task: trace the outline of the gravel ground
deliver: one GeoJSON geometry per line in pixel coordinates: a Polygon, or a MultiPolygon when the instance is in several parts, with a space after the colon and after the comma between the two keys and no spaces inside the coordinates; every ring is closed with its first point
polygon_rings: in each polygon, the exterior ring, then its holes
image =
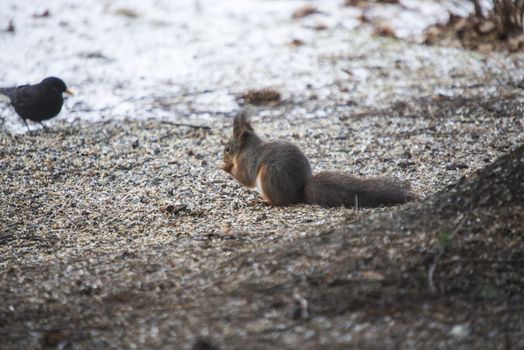
{"type": "MultiPolygon", "coordinates": [[[[211,129],[180,126],[157,120],[70,124],[29,135],[3,134],[1,138],[2,233],[0,243],[1,268],[0,319],[3,348],[69,347],[74,349],[109,347],[187,348],[215,342],[227,348],[260,347],[291,347],[358,344],[372,347],[395,344],[415,348],[430,344],[468,345],[477,339],[470,310],[478,304],[445,303],[445,293],[440,294],[438,307],[445,317],[418,319],[415,310],[425,310],[426,301],[419,294],[407,307],[397,284],[382,288],[383,281],[392,279],[389,269],[372,268],[369,272],[356,262],[338,261],[337,242],[317,250],[318,236],[338,231],[337,239],[352,242],[347,248],[348,260],[361,258],[374,264],[392,254],[405,257],[406,268],[396,259],[395,272],[411,267],[415,258],[435,251],[435,241],[434,228],[427,228],[435,211],[421,211],[419,220],[416,208],[428,206],[435,194],[523,143],[522,90],[503,86],[499,98],[432,98],[422,101],[408,101],[383,110],[371,110],[354,116],[336,112],[331,118],[288,119],[277,110],[269,117],[255,117],[255,126],[263,134],[287,138],[299,144],[311,158],[315,170],[334,169],[364,175],[388,174],[409,180],[422,200],[407,206],[413,216],[397,214],[401,208],[359,210],[299,205],[287,208],[270,208],[259,202],[255,192],[242,188],[218,168],[221,143],[230,132],[231,120],[223,117],[207,125],[211,129]],[[380,296],[391,301],[385,308],[378,299],[355,312],[352,307],[336,312],[337,306],[330,304],[328,313],[308,309],[301,293],[313,293],[319,289],[328,294],[320,299],[329,304],[343,299],[347,304],[380,296]],[[383,231],[377,242],[375,227],[389,226],[392,216],[400,226],[412,227],[393,252],[387,242],[399,238],[383,231]],[[339,294],[337,278],[347,279],[348,272],[358,280],[378,281],[345,297],[339,294]],[[305,288],[303,282],[312,276],[317,279],[305,288]],[[350,223],[357,221],[363,226],[355,230],[350,223]],[[294,263],[301,263],[301,269],[294,272],[294,263]],[[318,273],[318,264],[326,268],[318,273]],[[441,330],[435,335],[432,326],[441,330]]],[[[522,210],[497,208],[487,233],[522,232],[522,224],[504,222],[504,217],[521,216],[522,210]]],[[[499,341],[498,316],[517,317],[505,309],[486,320],[499,341]]],[[[497,302],[508,301],[510,296],[488,286],[487,291],[497,302]]],[[[523,325],[520,317],[517,332],[505,333],[510,341],[517,341],[523,325]]],[[[521,249],[523,244],[510,235],[513,249],[521,249]]],[[[522,293],[522,274],[515,278],[518,291],[522,293]]],[[[458,225],[452,215],[442,225],[458,225]]],[[[426,296],[429,287],[423,285],[418,287],[426,296]]]]}
{"type": "MultiPolygon", "coordinates": [[[[277,105],[253,107],[253,126],[267,139],[283,138],[298,144],[310,158],[314,171],[337,170],[363,176],[388,175],[409,181],[420,200],[400,207],[359,210],[301,205],[274,209],[261,203],[256,192],[243,188],[219,169],[222,144],[229,135],[235,109],[212,114],[192,110],[195,101],[205,99],[206,92],[178,97],[172,92],[133,102],[139,114],[93,122],[81,117],[58,118],[49,124],[51,130],[20,134],[9,125],[17,122],[6,106],[1,115],[6,122],[0,137],[0,301],[0,349],[41,348],[74,349],[102,348],[195,349],[232,348],[465,348],[524,348],[522,257],[522,146],[524,142],[524,56],[484,55],[456,49],[432,48],[354,33],[340,42],[346,50],[318,49],[322,56],[315,59],[323,71],[303,72],[314,85],[278,82],[283,99],[277,105]],[[159,118],[172,111],[176,118],[159,118]],[[362,52],[349,52],[362,45],[362,52]]],[[[97,114],[98,110],[78,105],[62,112],[84,113],[97,114]]],[[[243,90],[227,92],[239,107],[243,90]]],[[[320,38],[332,43],[341,38],[334,36],[320,38]]]]}

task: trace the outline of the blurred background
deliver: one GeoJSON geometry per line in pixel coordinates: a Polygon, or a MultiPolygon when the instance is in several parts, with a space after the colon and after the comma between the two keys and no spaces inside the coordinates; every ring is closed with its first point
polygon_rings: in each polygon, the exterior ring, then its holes
{"type": "MultiPolygon", "coordinates": [[[[414,94],[409,83],[395,75],[375,74],[370,67],[395,68],[401,73],[404,66],[415,72],[424,60],[431,61],[433,55],[422,46],[408,55],[400,48],[397,57],[392,57],[391,49],[383,56],[381,46],[390,45],[391,39],[400,39],[405,42],[456,47],[465,46],[474,50],[511,52],[522,50],[521,38],[512,26],[510,36],[503,33],[505,24],[490,17],[494,6],[493,1],[445,0],[327,0],[319,1],[249,0],[111,1],[51,0],[44,3],[34,1],[2,0],[0,4],[0,53],[0,86],[34,83],[49,75],[60,76],[77,94],[66,101],[63,111],[52,123],[70,121],[80,118],[93,121],[109,118],[152,118],[184,119],[205,118],[236,112],[243,101],[241,96],[251,89],[269,88],[277,90],[280,98],[293,101],[296,106],[301,105],[307,110],[306,101],[313,99],[324,104],[328,111],[330,107],[390,103],[406,93],[414,94]],[[384,93],[381,88],[383,79],[390,79],[394,86],[384,93]],[[381,41],[373,40],[371,36],[386,37],[381,41]]],[[[5,104],[0,104],[0,116],[6,129],[23,130],[23,125],[5,104]]],[[[444,62],[440,65],[445,72],[467,62],[444,62]]],[[[509,5],[522,6],[521,1],[506,1],[509,5]]],[[[443,76],[437,70],[434,77],[443,76]]]]}

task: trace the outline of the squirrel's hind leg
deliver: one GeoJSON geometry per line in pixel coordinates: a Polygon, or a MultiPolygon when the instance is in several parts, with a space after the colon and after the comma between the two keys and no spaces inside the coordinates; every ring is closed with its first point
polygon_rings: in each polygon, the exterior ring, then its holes
{"type": "Polygon", "coordinates": [[[265,166],[261,166],[258,171],[256,179],[256,187],[262,198],[262,202],[268,205],[272,205],[273,203],[269,194],[267,190],[268,186],[267,182],[268,178],[267,173],[267,169],[265,166]]]}
{"type": "Polygon", "coordinates": [[[283,206],[303,202],[302,186],[297,186],[297,179],[289,176],[275,167],[262,165],[257,172],[256,184],[263,199],[267,201],[269,205],[278,206],[283,206]]]}

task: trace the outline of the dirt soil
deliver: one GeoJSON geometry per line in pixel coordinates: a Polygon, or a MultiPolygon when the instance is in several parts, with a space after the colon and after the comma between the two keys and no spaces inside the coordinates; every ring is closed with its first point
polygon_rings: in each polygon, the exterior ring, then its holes
{"type": "Polygon", "coordinates": [[[47,132],[32,124],[33,133],[24,133],[23,125],[7,104],[0,104],[0,349],[523,349],[524,344],[524,55],[474,52],[458,48],[419,45],[353,31],[343,19],[355,9],[336,1],[318,3],[319,11],[302,18],[291,18],[297,2],[241,2],[228,18],[229,9],[184,2],[198,17],[172,9],[179,2],[157,1],[134,13],[116,3],[106,9],[102,2],[50,1],[50,16],[34,18],[32,5],[13,1],[0,4],[14,14],[15,32],[0,33],[5,53],[0,60],[12,69],[0,72],[1,81],[35,80],[45,72],[58,72],[80,92],[67,101],[60,116],[49,122],[47,132]],[[273,209],[260,202],[257,192],[243,188],[219,168],[222,148],[240,106],[250,104],[255,130],[266,139],[284,139],[296,143],[310,158],[314,171],[335,170],[362,176],[386,175],[408,181],[420,199],[402,206],[361,210],[301,205],[273,209]],[[50,38],[59,38],[65,52],[49,55],[50,38]],[[38,64],[14,57],[13,52],[37,58],[38,64]],[[101,53],[84,51],[99,43],[101,53]],[[231,33],[219,31],[229,22],[231,33]]]}
{"type": "Polygon", "coordinates": [[[341,169],[353,165],[369,176],[381,170],[377,164],[385,164],[387,174],[401,175],[412,183],[422,199],[404,206],[371,210],[331,209],[303,205],[272,209],[257,201],[257,193],[241,188],[217,168],[221,141],[230,133],[230,119],[219,119],[203,129],[154,120],[67,124],[29,135],[3,134],[1,138],[1,212],[0,329],[2,349],[37,348],[83,349],[90,348],[345,348],[350,345],[362,348],[523,348],[524,332],[523,150],[522,93],[511,85],[498,98],[437,98],[399,103],[385,110],[369,110],[360,114],[288,122],[281,116],[254,119],[259,131],[285,135],[304,148],[318,168],[341,169]],[[380,131],[372,146],[348,159],[347,153],[362,143],[351,136],[364,134],[370,123],[380,131]],[[414,117],[429,123],[425,128],[415,127],[414,117]],[[291,136],[296,128],[308,134],[291,136]],[[288,126],[300,122],[308,128],[288,126]]]}

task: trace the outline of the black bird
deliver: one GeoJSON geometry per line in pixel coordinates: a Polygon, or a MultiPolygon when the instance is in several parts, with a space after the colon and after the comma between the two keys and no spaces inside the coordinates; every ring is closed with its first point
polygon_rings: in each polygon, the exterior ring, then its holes
{"type": "Polygon", "coordinates": [[[32,85],[24,85],[16,87],[0,88],[0,93],[9,97],[11,103],[15,110],[21,117],[30,132],[26,119],[39,123],[46,128],[42,121],[55,117],[61,110],[63,103],[63,92],[73,96],[73,93],[67,88],[65,83],[61,79],[54,77],[48,77],[38,84],[32,85]]]}

